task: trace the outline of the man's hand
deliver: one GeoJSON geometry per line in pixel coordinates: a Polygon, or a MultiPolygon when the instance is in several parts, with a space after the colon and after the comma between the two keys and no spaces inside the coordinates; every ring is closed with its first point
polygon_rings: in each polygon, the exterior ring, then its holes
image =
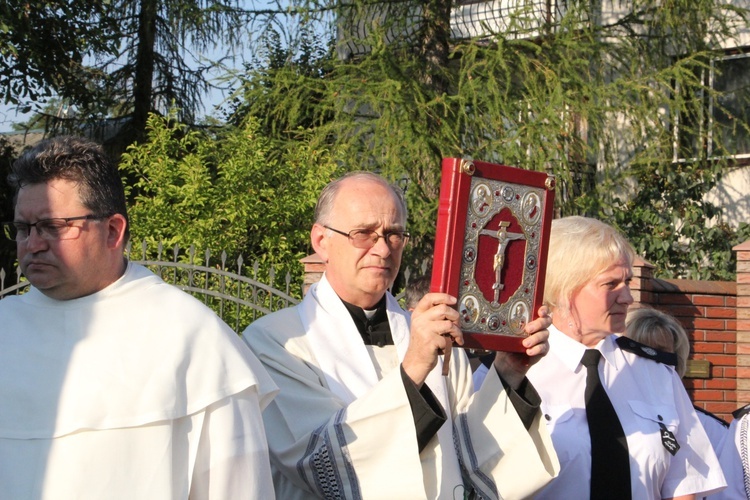
{"type": "Polygon", "coordinates": [[[526,349],[525,353],[497,352],[493,365],[502,379],[513,389],[517,389],[525,377],[527,370],[549,351],[549,345],[548,341],[549,333],[547,329],[552,323],[547,306],[541,306],[538,312],[540,317],[526,325],[525,330],[528,336],[522,340],[522,344],[526,349]]]}
{"type": "Polygon", "coordinates": [[[453,307],[457,301],[455,297],[442,293],[429,293],[422,298],[412,313],[410,343],[401,366],[407,375],[417,386],[421,387],[430,371],[436,366],[438,355],[451,348],[454,342],[463,346],[463,335],[458,326],[459,312],[453,307]]]}

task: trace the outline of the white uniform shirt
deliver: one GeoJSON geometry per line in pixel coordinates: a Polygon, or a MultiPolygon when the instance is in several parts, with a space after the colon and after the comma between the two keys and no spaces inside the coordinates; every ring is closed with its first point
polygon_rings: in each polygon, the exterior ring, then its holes
{"type": "Polygon", "coordinates": [[[717,456],[722,448],[724,442],[727,438],[728,434],[728,424],[716,416],[694,406],[697,415],[708,437],[717,456]]]}
{"type": "MultiPolygon", "coordinates": [[[[724,478],[707,436],[701,425],[679,377],[672,368],[623,350],[615,343],[617,335],[610,335],[596,346],[603,353],[599,368],[602,382],[620,419],[629,446],[632,496],[636,499],[654,499],[714,491],[725,486],[724,478]],[[662,445],[660,428],[662,424],[674,435],[680,448],[674,457],[662,445]]],[[[591,448],[584,400],[586,369],[579,363],[586,347],[551,326],[550,331],[550,352],[529,370],[528,377],[542,398],[542,408],[561,466],[560,474],[535,498],[544,499],[574,498],[585,499],[589,496],[591,464],[591,448]]]]}
{"type": "Polygon", "coordinates": [[[710,500],[750,500],[750,462],[748,456],[750,445],[750,412],[746,412],[731,422],[727,436],[722,445],[719,458],[728,486],[726,489],[715,495],[709,496],[710,500]]]}

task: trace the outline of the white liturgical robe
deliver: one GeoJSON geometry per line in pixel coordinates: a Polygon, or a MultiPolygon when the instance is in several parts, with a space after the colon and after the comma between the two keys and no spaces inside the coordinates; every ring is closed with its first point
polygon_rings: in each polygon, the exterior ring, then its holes
{"type": "Polygon", "coordinates": [[[312,287],[301,304],[258,319],[242,334],[281,390],[264,412],[277,497],[284,500],[310,498],[461,499],[468,487],[476,488],[487,498],[527,498],[555,477],[559,467],[546,427],[538,414],[527,432],[494,369],[488,377],[480,393],[473,394],[471,371],[463,350],[454,349],[448,377],[441,377],[442,359],[426,381],[449,418],[420,454],[413,415],[399,367],[409,341],[409,317],[388,293],[386,307],[394,345],[380,348],[365,345],[347,309],[324,278],[312,287]]]}
{"type": "Polygon", "coordinates": [[[166,283],[142,266],[129,263],[125,274],[109,287],[89,296],[67,301],[53,300],[32,287],[27,294],[0,299],[0,498],[32,500],[100,499],[212,499],[273,498],[266,440],[260,414],[277,389],[260,364],[232,330],[198,300],[166,283]]]}

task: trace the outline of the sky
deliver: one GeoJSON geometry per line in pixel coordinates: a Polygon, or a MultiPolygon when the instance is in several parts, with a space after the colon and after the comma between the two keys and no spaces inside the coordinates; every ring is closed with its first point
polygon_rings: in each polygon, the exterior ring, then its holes
{"type": "MultiPolygon", "coordinates": [[[[13,105],[0,104],[0,133],[6,133],[12,131],[12,124],[19,123],[27,121],[32,113],[24,114],[17,113],[13,105]]],[[[214,90],[204,97],[204,108],[199,115],[212,115],[214,107],[221,104],[226,98],[226,94],[218,90],[214,90]]]]}
{"type": "Polygon", "coordinates": [[[0,105],[0,133],[10,132],[13,129],[11,127],[13,123],[24,121],[28,118],[24,115],[20,116],[13,110],[11,106],[7,105],[0,105]]]}
{"type": "MultiPolygon", "coordinates": [[[[19,123],[28,120],[32,113],[26,114],[20,114],[15,111],[15,106],[0,103],[0,133],[11,132],[13,123],[19,123]]],[[[200,116],[209,115],[214,115],[213,110],[215,106],[221,104],[227,97],[226,93],[218,90],[214,90],[204,97],[204,110],[200,111],[200,116]]],[[[226,46],[222,46],[210,51],[203,55],[206,59],[213,60],[218,60],[224,58],[230,50],[226,46]]],[[[239,53],[232,64],[226,63],[232,68],[242,68],[244,58],[249,57],[247,49],[239,53]]],[[[241,0],[242,5],[252,4],[253,0],[241,0]]],[[[271,5],[273,0],[261,0],[260,4],[266,4],[271,5]]],[[[248,25],[249,34],[253,32],[252,27],[248,25]]],[[[190,60],[191,55],[186,55],[186,60],[190,60]]]]}

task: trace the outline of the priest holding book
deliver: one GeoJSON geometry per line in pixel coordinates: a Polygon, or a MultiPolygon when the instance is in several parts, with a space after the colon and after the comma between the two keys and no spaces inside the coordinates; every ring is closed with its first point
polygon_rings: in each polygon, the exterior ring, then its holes
{"type": "Polygon", "coordinates": [[[474,393],[468,360],[462,349],[455,349],[443,376],[443,352],[463,343],[455,297],[440,293],[428,293],[409,316],[388,292],[398,272],[404,247],[408,239],[406,205],[401,192],[373,173],[355,172],[332,182],[320,193],[311,234],[312,247],[326,263],[326,273],[298,305],[258,319],[242,335],[281,390],[263,414],[269,446],[277,498],[308,498],[463,498],[475,493],[487,498],[524,498],[532,496],[554,478],[560,468],[547,429],[541,418],[539,396],[525,377],[526,370],[548,351],[547,329],[551,322],[545,311],[525,326],[524,353],[498,353],[481,391],[474,393]]]}

